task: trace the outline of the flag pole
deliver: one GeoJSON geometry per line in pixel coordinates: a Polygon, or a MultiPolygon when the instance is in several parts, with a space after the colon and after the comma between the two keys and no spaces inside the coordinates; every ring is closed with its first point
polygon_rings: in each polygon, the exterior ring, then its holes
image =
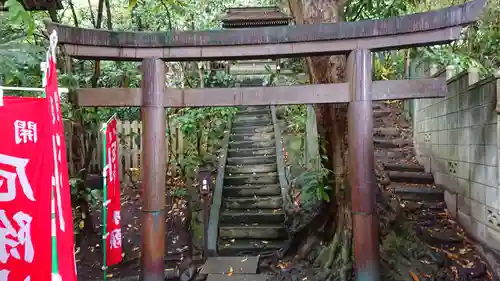
{"type": "MultiPolygon", "coordinates": [[[[61,279],[59,275],[59,270],[58,261],[56,225],[55,198],[54,189],[55,184],[54,181],[56,180],[53,176],[52,180],[51,193],[51,281],[58,281],[61,279]]],[[[42,97],[46,98],[45,88],[47,84],[48,77],[48,73],[49,61],[51,57],[55,62],[55,52],[57,45],[57,34],[55,29],[49,37],[49,48],[46,53],[46,61],[41,63],[40,65],[42,72],[42,86],[44,87],[44,91],[42,93],[42,97]]]]}
{"type": "Polygon", "coordinates": [[[103,269],[103,280],[106,281],[107,279],[107,264],[106,260],[107,256],[107,245],[106,241],[109,234],[107,232],[107,206],[109,203],[107,197],[107,176],[108,172],[107,155],[107,147],[106,139],[107,137],[106,132],[108,123],[104,123],[102,127],[101,131],[103,135],[103,208],[103,212],[102,220],[103,218],[102,240],[103,262],[102,271],[103,269]]]}

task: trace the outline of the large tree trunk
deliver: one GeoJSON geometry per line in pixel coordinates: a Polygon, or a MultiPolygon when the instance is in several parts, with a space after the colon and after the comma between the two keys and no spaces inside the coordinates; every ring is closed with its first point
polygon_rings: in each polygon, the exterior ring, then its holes
{"type": "MultiPolygon", "coordinates": [[[[323,229],[322,234],[316,233],[316,236],[331,242],[322,250],[317,260],[324,268],[336,268],[336,272],[340,275],[341,281],[348,277],[351,269],[352,228],[351,226],[350,191],[345,182],[347,166],[345,159],[347,148],[347,105],[321,104],[323,105],[315,105],[315,111],[317,118],[318,130],[326,158],[323,162],[324,167],[333,171],[334,188],[332,193],[330,202],[321,208],[322,212],[320,222],[316,222],[323,227],[310,229],[323,229]]],[[[288,0],[291,12],[297,24],[328,23],[343,21],[344,17],[343,13],[346,0],[288,0]]],[[[311,83],[317,84],[324,83],[340,83],[345,81],[346,56],[318,56],[306,58],[311,83]]],[[[312,246],[306,243],[299,251],[299,257],[305,257],[312,246]]]]}
{"type": "MultiPolygon", "coordinates": [[[[297,24],[328,23],[343,21],[345,16],[343,14],[345,2],[344,0],[289,0],[290,10],[297,24]]],[[[319,134],[327,157],[323,163],[325,167],[333,171],[338,170],[337,166],[341,166],[339,162],[334,159],[341,154],[335,152],[335,147],[340,148],[336,138],[339,136],[337,131],[341,132],[339,128],[335,128],[330,125],[334,124],[337,106],[330,104],[317,104],[315,107],[319,134]]],[[[315,84],[344,82],[344,76],[346,60],[346,56],[317,56],[306,58],[311,83],[315,84]]]]}

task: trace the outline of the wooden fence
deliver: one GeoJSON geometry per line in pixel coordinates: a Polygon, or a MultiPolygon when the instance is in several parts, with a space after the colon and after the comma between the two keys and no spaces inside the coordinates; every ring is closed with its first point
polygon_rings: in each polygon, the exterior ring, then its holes
{"type": "MultiPolygon", "coordinates": [[[[119,172],[121,180],[126,182],[130,181],[130,176],[137,181],[139,174],[135,170],[139,171],[141,166],[142,136],[142,123],[139,121],[122,121],[118,120],[117,125],[117,131],[119,146],[118,150],[120,159],[119,172]]],[[[173,135],[166,137],[167,147],[167,151],[173,151],[179,155],[183,155],[184,151],[184,141],[182,133],[179,127],[170,125],[171,127],[166,129],[173,135]]],[[[70,141],[74,128],[69,122],[65,122],[65,128],[66,142],[69,168],[71,174],[76,174],[76,167],[82,167],[84,159],[74,159],[71,153],[75,144],[70,141]],[[74,163],[74,161],[79,161],[82,163],[74,163]]],[[[99,134],[97,138],[90,141],[95,142],[96,148],[93,152],[90,164],[90,173],[99,175],[102,171],[102,156],[103,151],[102,134],[99,134]]],[[[89,143],[84,144],[80,142],[79,146],[90,145],[89,143]]]]}

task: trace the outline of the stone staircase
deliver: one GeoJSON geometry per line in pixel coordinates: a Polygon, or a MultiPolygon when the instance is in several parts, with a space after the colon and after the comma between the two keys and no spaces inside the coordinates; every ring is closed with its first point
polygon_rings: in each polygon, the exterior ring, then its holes
{"type": "Polygon", "coordinates": [[[402,200],[417,201],[444,201],[444,190],[435,186],[432,174],[425,172],[424,167],[417,162],[414,156],[413,145],[410,126],[404,119],[399,110],[379,103],[374,103],[374,136],[375,158],[378,164],[382,166],[385,173],[385,178],[382,182],[386,187],[402,200]]]}
{"type": "Polygon", "coordinates": [[[277,167],[276,144],[270,107],[266,106],[241,108],[236,115],[232,127],[228,147],[219,220],[218,251],[218,256],[248,256],[265,255],[281,248],[288,235],[284,225],[285,217],[282,207],[283,201],[277,167]]]}
{"type": "Polygon", "coordinates": [[[468,239],[464,236],[463,231],[448,213],[444,199],[444,189],[435,185],[432,174],[427,172],[416,160],[412,140],[411,126],[403,117],[401,110],[395,106],[378,103],[374,103],[374,135],[375,157],[378,166],[383,168],[383,179],[378,181],[385,186],[385,190],[390,192],[400,200],[400,205],[404,214],[420,241],[436,251],[423,262],[412,264],[412,271],[421,272],[426,276],[436,276],[436,280],[486,280],[487,271],[484,262],[479,259],[468,239]],[[453,264],[454,272],[450,271],[449,264],[453,264]]]}

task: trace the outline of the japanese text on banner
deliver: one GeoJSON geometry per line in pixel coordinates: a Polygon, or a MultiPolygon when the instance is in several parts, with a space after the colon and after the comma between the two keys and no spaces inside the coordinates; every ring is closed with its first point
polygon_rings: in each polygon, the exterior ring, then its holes
{"type": "Polygon", "coordinates": [[[50,206],[51,166],[52,153],[50,143],[49,118],[46,109],[46,100],[37,98],[4,97],[4,106],[0,107],[0,130],[2,134],[0,141],[0,281],[51,281],[50,271],[51,267],[50,260],[46,258],[46,253],[50,253],[50,206]]]}
{"type": "Polygon", "coordinates": [[[58,90],[57,71],[53,56],[50,57],[46,79],[46,84],[45,91],[48,102],[48,106],[51,116],[51,121],[49,126],[52,134],[51,141],[53,156],[53,169],[50,174],[52,175],[52,210],[53,214],[52,229],[52,236],[55,249],[53,249],[53,270],[54,278],[66,281],[76,281],[76,270],[74,252],[74,237],[72,223],[72,213],[66,152],[64,137],[64,129],[61,111],[60,98],[58,90]]]}
{"type": "Polygon", "coordinates": [[[120,221],[120,182],[118,174],[117,136],[116,125],[117,123],[114,117],[107,125],[105,133],[106,135],[106,166],[107,195],[108,209],[107,214],[106,235],[106,264],[107,266],[115,264],[121,261],[122,257],[122,239],[120,221]]]}

